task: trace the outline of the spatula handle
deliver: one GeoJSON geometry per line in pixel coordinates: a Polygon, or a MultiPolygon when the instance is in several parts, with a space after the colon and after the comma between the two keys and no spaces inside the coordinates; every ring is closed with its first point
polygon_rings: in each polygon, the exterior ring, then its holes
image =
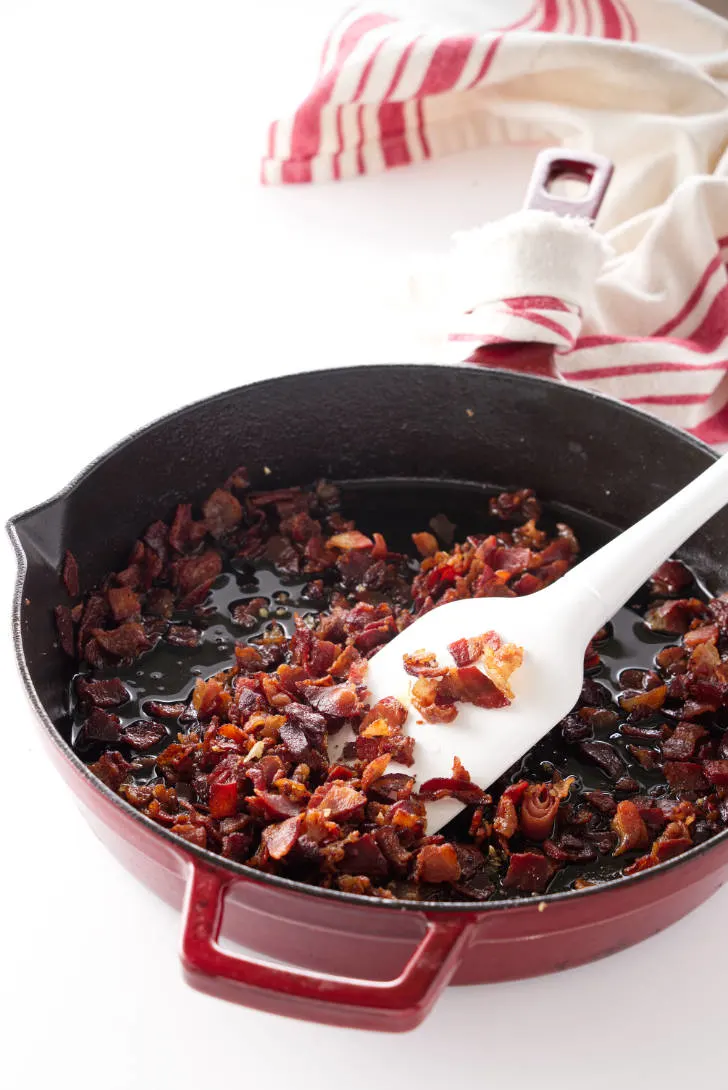
{"type": "Polygon", "coordinates": [[[709,519],[728,503],[728,453],[667,501],[578,565],[549,590],[564,596],[563,605],[583,626],[585,642],[620,608],[666,559],[709,519]]]}
{"type": "Polygon", "coordinates": [[[555,212],[557,215],[582,217],[593,223],[600,209],[613,173],[613,164],[606,158],[595,153],[579,152],[556,148],[542,150],[537,157],[524,204],[524,208],[555,212]],[[548,190],[552,183],[559,178],[573,178],[587,183],[589,188],[583,196],[574,198],[553,194],[548,190]]]}

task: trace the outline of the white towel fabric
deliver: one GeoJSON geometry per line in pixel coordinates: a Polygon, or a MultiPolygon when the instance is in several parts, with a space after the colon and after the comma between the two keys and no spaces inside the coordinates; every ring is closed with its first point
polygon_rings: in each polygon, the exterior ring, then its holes
{"type": "Polygon", "coordinates": [[[364,174],[495,142],[554,144],[600,153],[615,162],[615,175],[597,225],[604,240],[524,214],[456,241],[452,256],[441,271],[441,311],[448,321],[447,357],[469,358],[476,346],[510,340],[552,343],[556,370],[563,379],[617,396],[681,425],[710,442],[728,440],[728,92],[728,22],[687,0],[376,0],[348,11],[325,43],[318,81],[300,107],[271,125],[263,182],[318,182],[364,174]]]}

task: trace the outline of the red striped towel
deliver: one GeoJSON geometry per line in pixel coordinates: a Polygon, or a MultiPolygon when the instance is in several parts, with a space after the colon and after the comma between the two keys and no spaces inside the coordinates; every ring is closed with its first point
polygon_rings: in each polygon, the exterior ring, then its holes
{"type": "Polygon", "coordinates": [[[687,0],[385,0],[347,11],[325,43],[317,82],[297,111],[272,123],[262,173],[264,183],[321,182],[369,173],[496,142],[558,144],[603,154],[615,163],[615,176],[597,225],[607,246],[578,299],[523,288],[531,282],[528,263],[514,279],[524,290],[468,282],[469,259],[493,261],[492,239],[487,230],[457,244],[447,265],[447,357],[468,358],[476,345],[507,341],[539,341],[554,344],[556,368],[563,379],[617,396],[685,427],[711,443],[728,439],[728,22],[687,0]]]}

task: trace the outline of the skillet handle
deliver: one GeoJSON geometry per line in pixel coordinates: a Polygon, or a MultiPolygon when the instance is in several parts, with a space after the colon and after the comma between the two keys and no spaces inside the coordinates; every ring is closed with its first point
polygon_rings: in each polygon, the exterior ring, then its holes
{"type": "Polygon", "coordinates": [[[558,215],[583,217],[593,223],[596,219],[613,174],[613,163],[603,156],[593,153],[578,152],[559,148],[542,150],[537,156],[523,208],[554,212],[558,215]],[[582,197],[572,198],[549,193],[549,185],[559,178],[570,178],[580,180],[588,184],[589,188],[582,197]]]}
{"type": "Polygon", "coordinates": [[[411,1030],[421,1022],[458,967],[475,922],[474,916],[426,915],[428,929],[398,978],[386,982],[342,978],[274,965],[226,952],[218,944],[225,894],[229,885],[246,881],[193,861],[183,915],[181,958],[187,982],[200,991],[264,1011],[327,1024],[342,1025],[353,1028],[399,1031],[411,1030]]]}
{"type": "MultiPolygon", "coordinates": [[[[523,208],[554,212],[561,216],[581,217],[593,224],[597,216],[613,175],[613,163],[608,159],[595,153],[579,152],[561,148],[541,150],[536,159],[523,208]],[[582,197],[574,199],[549,193],[548,188],[552,182],[561,177],[580,179],[590,187],[582,197]]],[[[467,361],[488,366],[500,366],[512,370],[558,380],[559,376],[555,368],[552,345],[535,342],[527,344],[511,343],[484,345],[476,349],[467,361]]]]}

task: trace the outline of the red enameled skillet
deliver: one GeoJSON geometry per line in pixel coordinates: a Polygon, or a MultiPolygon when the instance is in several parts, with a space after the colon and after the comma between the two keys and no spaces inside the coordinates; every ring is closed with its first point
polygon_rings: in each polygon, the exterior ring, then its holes
{"type": "MultiPolygon", "coordinates": [[[[98,835],[127,867],[161,897],[182,910],[182,961],[189,982],[198,989],[260,1009],[323,1022],[374,1029],[407,1030],[420,1023],[444,986],[508,980],[573,966],[621,949],[667,926],[706,899],[728,875],[728,831],[653,870],[587,890],[475,905],[391,902],[313,888],[234,864],[179,839],[132,808],[91,775],[63,738],[64,694],[70,668],[57,647],[51,609],[58,602],[60,564],[66,548],[77,555],[86,586],[120,564],[139,530],[186,498],[200,500],[238,464],[248,464],[254,488],[307,483],[323,476],[339,481],[372,482],[405,496],[417,489],[474,498],[483,487],[529,485],[546,500],[566,505],[578,533],[580,512],[614,527],[625,527],[705,468],[715,454],[680,431],[615,401],[533,376],[469,365],[456,367],[393,365],[315,372],[261,382],[203,401],[155,423],[103,455],[55,498],[13,519],[8,526],[20,561],[13,620],[18,661],[51,757],[75,793],[98,835]],[[268,964],[223,950],[216,942],[221,925],[226,936],[296,968],[268,964]]],[[[722,513],[693,537],[681,553],[713,594],[728,588],[728,513],[722,513]]]]}

